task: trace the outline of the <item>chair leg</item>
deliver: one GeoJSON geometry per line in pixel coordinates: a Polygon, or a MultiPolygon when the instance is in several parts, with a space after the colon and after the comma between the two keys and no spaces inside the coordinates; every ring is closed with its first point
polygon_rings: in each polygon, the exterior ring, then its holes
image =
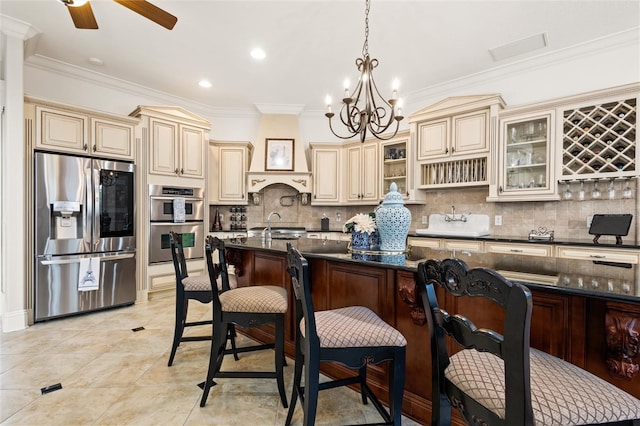
{"type": "Polygon", "coordinates": [[[178,293],[176,297],[176,307],[175,320],[174,335],[171,352],[169,357],[168,366],[172,366],[176,353],[178,347],[184,331],[184,324],[186,320],[187,303],[188,303],[183,294],[178,293]]]}
{"type": "Polygon", "coordinates": [[[304,411],[304,419],[303,426],[313,426],[315,422],[319,389],[319,364],[310,362],[309,363],[310,357],[305,356],[306,365],[304,366],[305,370],[305,380],[303,401],[304,411]]]}
{"type": "Polygon", "coordinates": [[[365,389],[366,385],[367,369],[367,365],[365,364],[364,366],[359,369],[359,376],[361,392],[362,403],[365,405],[368,403],[367,394],[365,389]]]}
{"type": "Polygon", "coordinates": [[[287,416],[285,423],[285,426],[289,426],[291,423],[293,415],[295,410],[296,404],[299,394],[301,382],[302,372],[304,364],[304,359],[301,350],[299,346],[299,338],[297,338],[296,345],[296,349],[295,364],[293,386],[291,399],[287,416]]]}
{"type": "Polygon", "coordinates": [[[237,361],[239,360],[235,339],[237,336],[235,328],[235,325],[230,323],[228,326],[228,332],[227,337],[231,342],[232,351],[233,351],[234,360],[237,361]]]}
{"type": "Polygon", "coordinates": [[[390,415],[394,425],[401,425],[402,409],[405,375],[405,364],[406,352],[405,347],[395,349],[394,358],[389,373],[389,407],[390,415]]]}
{"type": "Polygon", "coordinates": [[[208,396],[211,387],[215,384],[213,380],[215,376],[219,371],[224,355],[224,351],[226,344],[226,330],[229,328],[227,324],[222,323],[214,327],[211,346],[209,365],[206,379],[204,383],[202,396],[200,404],[201,407],[205,407],[208,396]],[[220,331],[224,329],[224,332],[220,331]]]}
{"type": "Polygon", "coordinates": [[[284,383],[283,370],[285,357],[284,352],[284,314],[279,314],[276,316],[275,327],[275,356],[276,378],[282,404],[284,408],[288,408],[284,383]]]}

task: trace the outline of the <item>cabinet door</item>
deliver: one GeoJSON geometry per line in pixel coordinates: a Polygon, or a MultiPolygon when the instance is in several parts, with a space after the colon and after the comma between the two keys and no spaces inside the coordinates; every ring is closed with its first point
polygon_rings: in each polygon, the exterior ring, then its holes
{"type": "Polygon", "coordinates": [[[422,123],[418,125],[418,160],[424,160],[441,157],[446,157],[449,153],[449,135],[450,117],[438,120],[422,123]]]}
{"type": "Polygon", "coordinates": [[[99,118],[92,118],[91,121],[93,146],[92,147],[93,152],[101,156],[111,157],[134,160],[134,126],[130,124],[99,118]]]}
{"type": "Polygon", "coordinates": [[[489,115],[487,111],[479,112],[455,116],[453,119],[451,154],[467,154],[488,151],[488,124],[489,115]]]}
{"type": "Polygon", "coordinates": [[[220,202],[236,202],[245,201],[245,172],[247,160],[247,150],[243,147],[232,147],[220,146],[219,151],[218,193],[220,202]]]}
{"type": "Polygon", "coordinates": [[[502,201],[518,201],[551,200],[558,199],[553,162],[551,151],[554,123],[553,112],[514,117],[500,120],[501,129],[499,142],[500,152],[498,174],[498,189],[497,197],[502,201]]]}
{"type": "Polygon", "coordinates": [[[378,142],[366,144],[362,145],[362,164],[361,168],[362,172],[361,183],[361,200],[372,201],[378,200],[379,171],[378,154],[378,142]]]}
{"type": "Polygon", "coordinates": [[[176,176],[179,172],[178,161],[178,125],[172,122],[150,119],[151,135],[150,164],[151,166],[149,172],[151,173],[176,176]]]}
{"type": "Polygon", "coordinates": [[[312,203],[335,202],[339,202],[340,162],[340,147],[334,149],[328,148],[318,148],[313,150],[312,158],[313,164],[313,196],[312,203]]]}
{"type": "Polygon", "coordinates": [[[88,153],[88,116],[80,114],[43,107],[36,106],[36,147],[60,151],[80,153],[88,153]]]}
{"type": "Polygon", "coordinates": [[[196,178],[204,178],[204,161],[205,153],[204,132],[201,128],[196,128],[180,125],[180,168],[179,175],[196,178]]]}
{"type": "Polygon", "coordinates": [[[398,185],[398,191],[406,198],[409,192],[409,183],[407,171],[409,165],[407,160],[408,146],[409,146],[408,139],[404,138],[382,143],[380,152],[382,156],[381,161],[382,167],[380,179],[381,183],[379,196],[382,197],[390,190],[390,186],[393,181],[398,185]]]}
{"type": "Polygon", "coordinates": [[[362,199],[362,195],[360,181],[362,174],[361,170],[362,160],[361,161],[362,153],[361,146],[347,147],[347,175],[346,177],[347,201],[359,201],[362,199]]]}

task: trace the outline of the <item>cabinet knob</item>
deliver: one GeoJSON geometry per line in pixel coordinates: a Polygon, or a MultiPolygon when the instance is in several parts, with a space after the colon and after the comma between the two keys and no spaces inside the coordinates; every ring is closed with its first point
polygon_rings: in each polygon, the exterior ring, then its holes
{"type": "Polygon", "coordinates": [[[454,153],[455,151],[455,147],[452,147],[451,152],[454,153]]]}
{"type": "Polygon", "coordinates": [[[86,151],[87,151],[88,147],[88,145],[86,144],[83,145],[83,150],[86,151]]]}
{"type": "Polygon", "coordinates": [[[499,186],[498,191],[500,193],[504,192],[503,191],[503,190],[502,186],[499,186]]]}
{"type": "Polygon", "coordinates": [[[95,143],[93,146],[93,151],[96,152],[97,151],[97,147],[95,143]]]}
{"type": "Polygon", "coordinates": [[[179,170],[177,167],[174,171],[174,172],[177,176],[179,174],[179,170]]]}
{"type": "Polygon", "coordinates": [[[449,151],[448,148],[445,148],[445,154],[448,154],[449,151]]]}
{"type": "Polygon", "coordinates": [[[184,174],[184,169],[182,168],[181,167],[180,172],[181,175],[184,174]]]}

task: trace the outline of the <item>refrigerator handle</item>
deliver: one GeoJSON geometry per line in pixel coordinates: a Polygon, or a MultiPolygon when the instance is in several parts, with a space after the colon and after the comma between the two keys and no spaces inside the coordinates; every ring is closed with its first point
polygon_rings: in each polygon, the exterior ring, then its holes
{"type": "Polygon", "coordinates": [[[85,170],[85,203],[83,222],[83,238],[86,244],[90,246],[91,242],[91,234],[92,234],[90,221],[93,216],[93,203],[91,197],[92,192],[91,174],[85,170]]]}
{"type": "Polygon", "coordinates": [[[101,212],[99,211],[100,197],[100,175],[97,162],[93,160],[94,167],[92,167],[93,181],[93,191],[92,191],[94,199],[93,200],[94,213],[93,218],[93,232],[92,239],[94,246],[94,250],[97,245],[98,241],[100,237],[99,233],[100,229],[100,218],[101,212]]]}

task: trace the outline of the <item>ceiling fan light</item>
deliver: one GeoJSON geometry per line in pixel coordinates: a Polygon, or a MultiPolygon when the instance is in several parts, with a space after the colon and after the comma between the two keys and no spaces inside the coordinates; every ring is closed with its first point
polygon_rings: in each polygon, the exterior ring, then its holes
{"type": "Polygon", "coordinates": [[[67,6],[74,7],[80,7],[84,5],[89,1],[87,0],[58,0],[60,1],[67,6]]]}

